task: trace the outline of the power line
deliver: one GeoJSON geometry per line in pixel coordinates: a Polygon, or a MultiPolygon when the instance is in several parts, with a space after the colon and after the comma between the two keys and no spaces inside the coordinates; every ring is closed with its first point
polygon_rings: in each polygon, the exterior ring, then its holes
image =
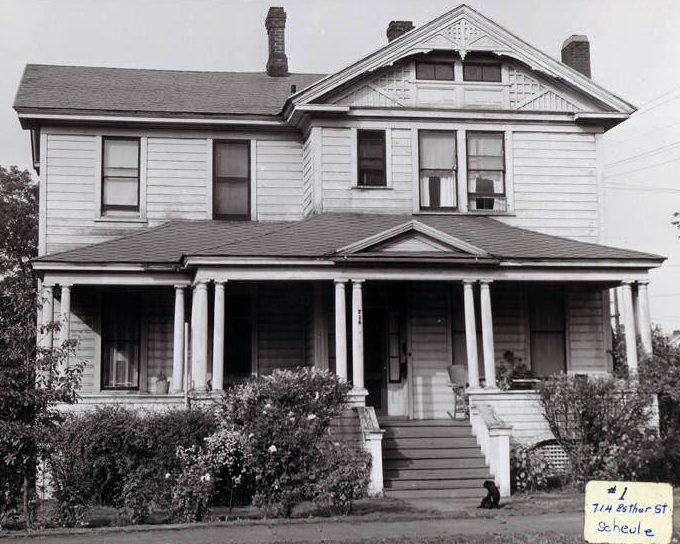
{"type": "Polygon", "coordinates": [[[624,159],[607,164],[605,164],[605,168],[610,168],[620,164],[626,163],[632,161],[649,156],[652,156],[657,154],[662,153],[670,149],[680,146],[680,141],[676,141],[656,149],[643,152],[624,159]]]}
{"type": "Polygon", "coordinates": [[[626,184],[613,184],[605,183],[605,187],[609,189],[620,190],[627,190],[640,191],[660,193],[680,193],[680,188],[656,187],[650,187],[642,185],[626,184]]]}
{"type": "Polygon", "coordinates": [[[654,167],[660,166],[678,161],[680,161],[680,157],[675,157],[672,159],[661,162],[648,165],[647,166],[623,172],[611,174],[607,174],[608,178],[615,177],[625,175],[636,172],[641,171],[647,170],[654,167]]]}
{"type": "Polygon", "coordinates": [[[680,122],[674,122],[666,125],[656,126],[651,130],[644,132],[640,133],[636,133],[635,135],[628,138],[611,142],[617,145],[633,140],[641,138],[651,134],[657,133],[662,130],[680,125],[680,122]]]}
{"type": "Polygon", "coordinates": [[[677,87],[672,89],[644,103],[640,106],[639,110],[641,110],[652,104],[657,101],[662,99],[669,95],[676,93],[680,93],[680,87],[677,87]]]}
{"type": "Polygon", "coordinates": [[[657,104],[653,106],[643,110],[639,110],[632,115],[631,118],[639,117],[646,114],[663,105],[675,100],[680,99],[680,88],[672,92],[677,92],[679,96],[674,96],[657,104]]]}

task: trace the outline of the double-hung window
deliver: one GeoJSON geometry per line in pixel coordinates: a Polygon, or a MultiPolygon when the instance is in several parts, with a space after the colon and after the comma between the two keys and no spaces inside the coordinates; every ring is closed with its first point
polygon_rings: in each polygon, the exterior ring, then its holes
{"type": "Polygon", "coordinates": [[[456,133],[452,131],[419,131],[419,181],[420,203],[420,210],[457,210],[457,187],[456,164],[457,160],[456,143],[456,133]]]}
{"type": "Polygon", "coordinates": [[[122,138],[104,137],[103,143],[102,180],[101,205],[102,214],[121,212],[139,212],[140,208],[140,138],[122,138]]]}
{"type": "Polygon", "coordinates": [[[139,295],[135,293],[124,292],[124,293],[108,293],[104,295],[102,302],[101,348],[101,383],[102,389],[114,389],[135,390],[139,389],[141,320],[140,315],[141,308],[139,295]]]}
{"type": "Polygon", "coordinates": [[[472,211],[478,210],[491,211],[506,211],[504,143],[504,134],[500,132],[467,132],[467,169],[468,191],[468,209],[472,211]]]}
{"type": "Polygon", "coordinates": [[[217,141],[214,145],[213,216],[218,219],[250,219],[250,141],[217,141]]]}
{"type": "Polygon", "coordinates": [[[385,187],[387,183],[386,178],[386,148],[385,131],[381,130],[357,130],[357,139],[358,176],[357,185],[360,187],[385,187]]]}

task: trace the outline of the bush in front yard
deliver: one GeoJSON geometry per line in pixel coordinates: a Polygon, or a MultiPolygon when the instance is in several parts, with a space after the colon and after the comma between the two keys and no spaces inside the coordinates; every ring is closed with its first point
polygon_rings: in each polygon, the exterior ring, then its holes
{"type": "Polygon", "coordinates": [[[267,515],[289,517],[295,505],[306,500],[319,500],[320,495],[332,497],[331,502],[351,501],[362,493],[368,480],[367,471],[359,470],[342,473],[339,465],[358,463],[357,467],[365,467],[368,462],[362,454],[350,454],[346,448],[338,446],[335,452],[328,444],[330,423],[345,407],[349,386],[332,373],[311,368],[301,368],[296,370],[278,370],[271,374],[245,383],[229,390],[222,399],[220,411],[224,423],[244,438],[244,465],[254,482],[254,502],[267,515]],[[329,493],[320,493],[318,489],[325,487],[329,493]],[[350,491],[340,489],[344,485],[350,486],[350,491]]]}
{"type": "Polygon", "coordinates": [[[95,409],[91,412],[71,416],[54,432],[48,464],[58,505],[60,522],[65,525],[73,525],[78,523],[87,507],[94,504],[124,508],[129,511],[132,522],[142,521],[150,505],[169,503],[170,491],[165,479],[165,474],[178,472],[184,467],[174,452],[180,446],[188,447],[198,444],[216,429],[215,416],[209,412],[197,409],[147,413],[113,406],[95,409]]]}
{"type": "Polygon", "coordinates": [[[659,439],[657,433],[649,427],[651,416],[651,397],[638,387],[624,380],[618,380],[612,377],[591,377],[557,376],[542,383],[539,389],[544,415],[552,432],[569,457],[575,482],[582,485],[591,479],[630,479],[635,480],[650,476],[654,452],[658,451],[659,439]]]}

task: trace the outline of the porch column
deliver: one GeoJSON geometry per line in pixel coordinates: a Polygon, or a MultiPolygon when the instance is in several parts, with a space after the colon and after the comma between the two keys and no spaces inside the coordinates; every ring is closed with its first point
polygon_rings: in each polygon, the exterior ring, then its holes
{"type": "Polygon", "coordinates": [[[184,333],[185,309],[184,292],[184,286],[180,285],[175,285],[175,299],[174,318],[173,341],[173,362],[172,385],[172,392],[178,393],[183,391],[184,357],[184,344],[185,340],[184,333]]]}
{"type": "Polygon", "coordinates": [[[61,347],[70,337],[70,328],[71,306],[71,285],[62,285],[61,288],[60,317],[60,334],[59,343],[61,347]]]}
{"type": "Polygon", "coordinates": [[[53,330],[51,325],[54,320],[54,295],[52,286],[44,286],[42,294],[42,325],[46,328],[42,338],[42,347],[48,349],[52,349],[53,345],[53,330]]]}
{"type": "Polygon", "coordinates": [[[192,303],[191,330],[191,355],[192,363],[191,367],[192,389],[196,391],[206,391],[207,365],[208,337],[208,293],[206,280],[194,283],[192,303]]]}
{"type": "Polygon", "coordinates": [[[642,281],[637,283],[637,314],[639,331],[643,352],[647,355],[652,355],[652,335],[650,314],[648,290],[649,281],[642,281]]]}
{"type": "Polygon", "coordinates": [[[352,324],[353,374],[353,386],[351,392],[353,399],[353,403],[363,406],[365,405],[365,398],[368,394],[364,386],[364,353],[363,330],[363,311],[362,288],[363,280],[352,280],[352,324]]]}
{"type": "Polygon", "coordinates": [[[470,389],[479,389],[480,385],[479,378],[478,362],[477,339],[474,300],[473,290],[474,280],[463,280],[464,292],[464,302],[465,324],[468,373],[468,381],[470,389]]]}
{"type": "Polygon", "coordinates": [[[622,299],[622,308],[625,325],[624,330],[625,334],[626,354],[627,362],[629,373],[631,379],[637,379],[638,362],[636,340],[636,332],[634,310],[632,299],[632,282],[627,281],[622,283],[621,289],[622,299]]]}
{"type": "Polygon", "coordinates": [[[224,360],[225,308],[225,282],[215,282],[214,317],[213,344],[212,384],[213,390],[218,391],[223,389],[224,360]]]}
{"type": "Polygon", "coordinates": [[[490,289],[491,281],[485,280],[480,282],[480,296],[481,310],[482,332],[485,379],[485,389],[497,389],[496,380],[495,358],[492,311],[490,289]]]}
{"type": "Polygon", "coordinates": [[[346,307],[345,280],[335,280],[335,347],[336,369],[336,375],[343,380],[347,382],[348,374],[347,364],[346,323],[346,307]]]}

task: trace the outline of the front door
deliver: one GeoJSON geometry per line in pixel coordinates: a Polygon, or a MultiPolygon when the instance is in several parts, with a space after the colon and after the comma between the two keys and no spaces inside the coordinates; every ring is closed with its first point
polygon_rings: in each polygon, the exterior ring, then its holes
{"type": "Polygon", "coordinates": [[[368,392],[368,396],[366,400],[368,406],[372,406],[378,415],[386,415],[387,411],[386,386],[386,374],[388,358],[387,349],[387,327],[385,309],[380,307],[366,307],[364,311],[364,376],[365,386],[368,392]]]}

